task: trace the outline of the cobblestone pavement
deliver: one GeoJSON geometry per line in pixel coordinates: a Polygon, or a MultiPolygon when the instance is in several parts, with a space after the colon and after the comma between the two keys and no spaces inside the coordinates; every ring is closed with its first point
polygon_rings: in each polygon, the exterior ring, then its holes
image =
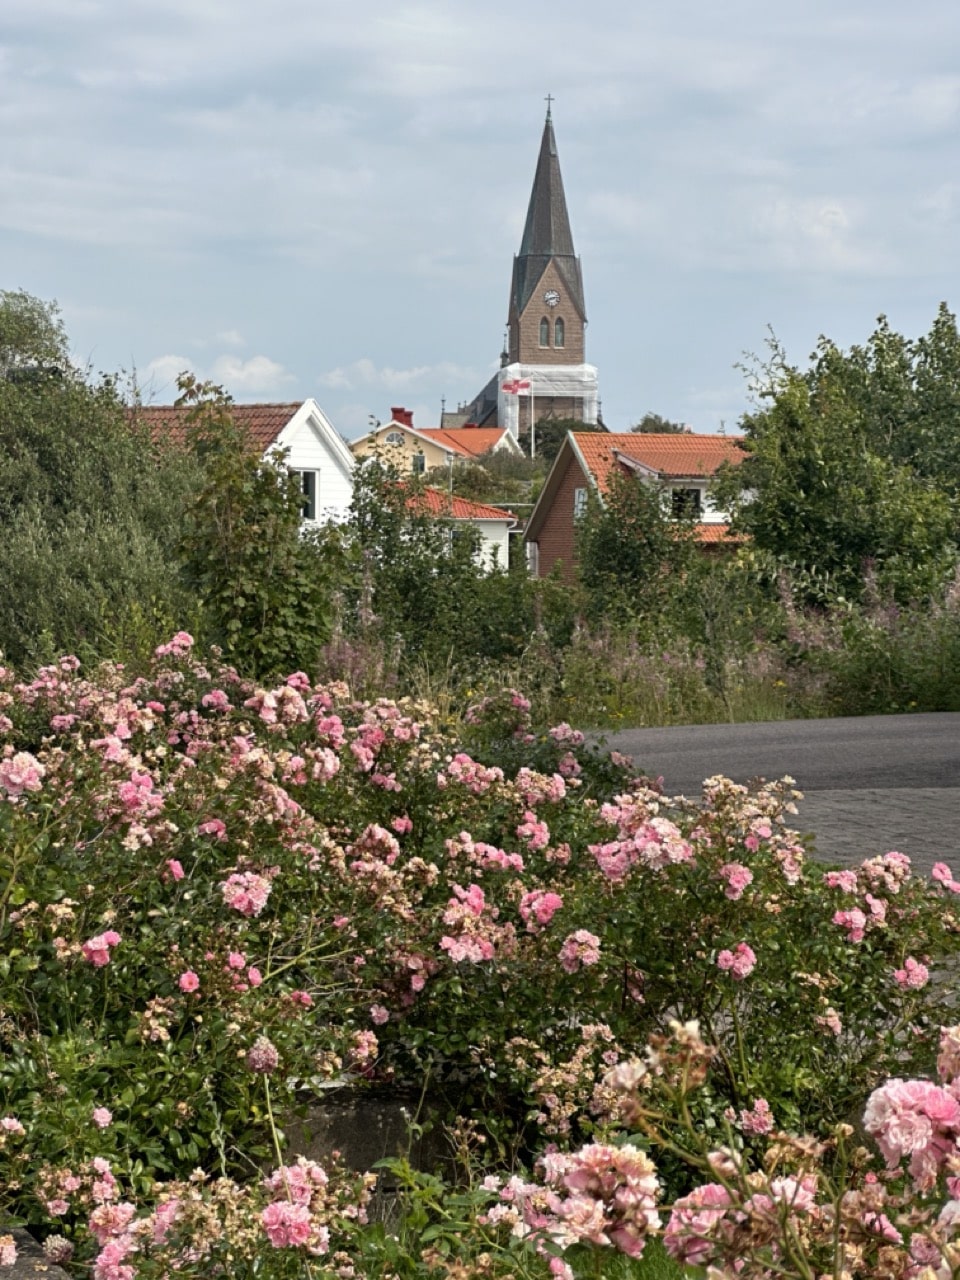
{"type": "Polygon", "coordinates": [[[846,864],[896,849],[910,856],[918,869],[928,873],[935,862],[946,861],[956,873],[960,873],[960,788],[932,788],[853,790],[824,790],[807,793],[799,805],[798,828],[814,835],[814,852],[821,858],[846,864]]]}

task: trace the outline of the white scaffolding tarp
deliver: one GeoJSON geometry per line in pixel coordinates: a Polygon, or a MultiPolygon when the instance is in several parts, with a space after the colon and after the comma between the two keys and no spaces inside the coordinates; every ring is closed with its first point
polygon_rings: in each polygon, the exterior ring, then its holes
{"type": "Polygon", "coordinates": [[[598,415],[598,373],[596,367],[588,364],[563,366],[513,363],[500,369],[498,379],[498,424],[509,431],[515,439],[519,434],[520,404],[521,399],[532,400],[533,420],[539,420],[543,416],[537,404],[538,399],[571,398],[582,402],[582,410],[575,415],[587,424],[596,424],[598,415]]]}

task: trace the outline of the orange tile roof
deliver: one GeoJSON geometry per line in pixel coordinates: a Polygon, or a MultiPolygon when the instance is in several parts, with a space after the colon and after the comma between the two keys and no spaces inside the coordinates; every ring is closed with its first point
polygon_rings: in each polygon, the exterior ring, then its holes
{"type": "Polygon", "coordinates": [[[429,486],[417,494],[412,495],[408,503],[415,509],[422,509],[431,515],[448,517],[453,519],[500,520],[516,521],[516,517],[510,512],[490,505],[476,502],[429,486]]]}
{"type": "Polygon", "coordinates": [[[702,544],[708,544],[712,545],[741,543],[743,539],[742,535],[731,534],[729,524],[699,524],[695,526],[696,540],[702,544]]]}
{"type": "Polygon", "coordinates": [[[464,427],[455,429],[439,428],[414,428],[418,433],[426,438],[466,456],[480,457],[499,443],[505,433],[505,428],[464,427]]]}
{"type": "MultiPolygon", "coordinates": [[[[245,434],[252,445],[262,452],[272,444],[301,407],[301,402],[236,405],[231,406],[232,419],[245,434]]],[[[145,405],[135,407],[132,414],[134,421],[147,425],[154,440],[168,440],[179,445],[186,442],[189,407],[145,405]]]]}
{"type": "Polygon", "coordinates": [[[724,461],[737,465],[745,455],[738,447],[739,436],[636,433],[572,433],[575,445],[595,479],[601,494],[606,492],[615,461],[614,453],[621,453],[667,478],[706,477],[714,475],[724,461]]]}

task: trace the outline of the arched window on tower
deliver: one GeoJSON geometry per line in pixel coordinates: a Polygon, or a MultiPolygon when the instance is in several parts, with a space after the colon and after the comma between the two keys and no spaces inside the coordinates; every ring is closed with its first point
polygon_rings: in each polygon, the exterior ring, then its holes
{"type": "Polygon", "coordinates": [[[549,347],[549,321],[545,316],[540,320],[539,335],[539,345],[542,347],[549,347]]]}
{"type": "Polygon", "coordinates": [[[554,346],[558,348],[563,348],[565,344],[565,328],[563,319],[559,317],[555,320],[554,329],[554,346]]]}

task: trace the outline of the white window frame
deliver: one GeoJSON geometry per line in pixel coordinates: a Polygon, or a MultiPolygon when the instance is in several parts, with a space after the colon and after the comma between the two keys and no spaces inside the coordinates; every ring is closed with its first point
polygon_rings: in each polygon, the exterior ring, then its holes
{"type": "Polygon", "coordinates": [[[385,437],[385,444],[386,444],[392,447],[402,446],[404,442],[404,438],[402,433],[398,431],[389,431],[385,437]]]}
{"type": "Polygon", "coordinates": [[[412,454],[411,461],[411,470],[414,475],[421,475],[425,474],[426,468],[426,459],[423,451],[412,454]]]}
{"type": "Polygon", "coordinates": [[[314,468],[296,468],[290,467],[290,473],[297,478],[302,499],[301,504],[301,519],[305,521],[316,521],[318,517],[319,477],[319,470],[314,468]]]}
{"type": "Polygon", "coordinates": [[[588,501],[588,489],[579,487],[574,489],[573,516],[575,520],[581,519],[586,513],[588,501]]]}

